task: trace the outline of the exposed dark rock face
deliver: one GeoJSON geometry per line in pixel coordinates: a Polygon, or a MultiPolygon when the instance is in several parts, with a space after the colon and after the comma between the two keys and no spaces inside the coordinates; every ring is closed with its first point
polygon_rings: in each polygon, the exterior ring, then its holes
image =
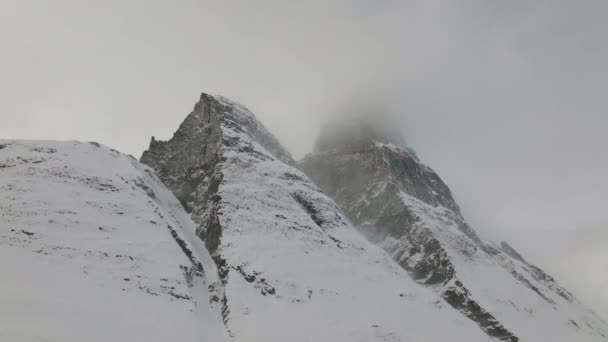
{"type": "MultiPolygon", "coordinates": [[[[216,250],[221,238],[221,229],[218,218],[219,187],[223,179],[223,174],[217,166],[225,160],[221,152],[222,146],[233,147],[239,143],[239,138],[223,135],[222,124],[236,131],[252,134],[255,140],[285,163],[294,164],[292,157],[278,142],[254,117],[235,113],[241,106],[226,99],[219,99],[203,93],[200,100],[169,141],[159,141],[152,137],[149,149],[142,154],[141,162],[152,167],[168,188],[173,191],[178,199],[199,225],[198,234],[205,242],[211,254],[216,250]]],[[[240,148],[255,153],[249,145],[240,148]]]]}
{"type": "MultiPolygon", "coordinates": [[[[336,201],[348,218],[372,241],[383,247],[418,282],[434,289],[453,307],[478,324],[481,329],[489,335],[503,341],[519,341],[508,321],[502,321],[495,316],[496,309],[485,308],[468,288],[473,278],[467,269],[474,269],[477,263],[490,263],[510,274],[515,282],[526,287],[545,301],[544,305],[551,309],[556,305],[553,298],[556,294],[568,302],[575,302],[575,298],[541,270],[527,263],[517,251],[504,242],[499,246],[482,241],[478,235],[465,221],[448,187],[433,170],[421,163],[411,148],[404,145],[403,139],[392,132],[385,137],[372,121],[355,120],[351,122],[333,122],[323,129],[316,145],[315,152],[307,156],[298,165],[325,192],[336,201]]],[[[505,295],[495,292],[496,299],[505,295]]]]}
{"type": "Polygon", "coordinates": [[[181,125],[170,141],[165,142],[156,140],[152,137],[149,150],[145,151],[140,161],[155,169],[159,177],[168,188],[172,190],[187,212],[191,213],[194,220],[200,224],[198,234],[203,237],[210,252],[214,251],[218,244],[221,232],[211,223],[215,220],[216,212],[214,204],[214,197],[222,178],[221,173],[215,171],[215,167],[220,157],[218,151],[220,147],[222,135],[218,123],[219,103],[212,98],[203,96],[192,112],[181,125]]]}
{"type": "Polygon", "coordinates": [[[491,336],[503,341],[516,341],[520,340],[509,331],[493,316],[481,307],[477,302],[473,300],[471,294],[463,285],[460,281],[455,281],[453,285],[446,288],[442,294],[442,296],[450,305],[464,314],[470,319],[478,323],[484,332],[491,336]]]}
{"type": "MultiPolygon", "coordinates": [[[[252,116],[246,115],[247,109],[224,98],[213,97],[207,94],[202,94],[200,100],[169,141],[160,141],[152,137],[149,149],[142,154],[141,162],[155,169],[160,179],[176,196],[198,226],[197,235],[202,239],[217,265],[220,278],[226,283],[230,269],[237,269],[236,267],[228,264],[218,249],[221,244],[223,229],[220,222],[221,208],[221,197],[219,190],[224,178],[221,166],[225,160],[224,151],[233,149],[252,154],[263,159],[268,157],[256,152],[251,145],[253,141],[261,145],[279,159],[288,164],[294,165],[292,157],[264,127],[252,116]],[[252,138],[251,143],[243,145],[239,136],[226,134],[226,127],[232,132],[243,133],[252,138]]],[[[227,323],[230,312],[227,296],[221,297],[223,321],[227,323]]],[[[271,294],[275,293],[273,289],[263,292],[271,294]]],[[[238,266],[238,272],[244,272],[241,266],[238,266]]]]}

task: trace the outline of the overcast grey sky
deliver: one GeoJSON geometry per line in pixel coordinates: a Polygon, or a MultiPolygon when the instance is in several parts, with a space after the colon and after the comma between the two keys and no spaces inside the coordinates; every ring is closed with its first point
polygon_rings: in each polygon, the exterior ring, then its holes
{"type": "Polygon", "coordinates": [[[328,117],[356,99],[381,97],[403,120],[407,139],[426,163],[436,169],[453,190],[468,219],[486,237],[508,239],[526,255],[549,270],[586,301],[608,317],[608,294],[602,293],[608,282],[608,185],[607,129],[608,119],[608,26],[606,1],[487,1],[483,0],[441,1],[237,1],[0,0],[0,137],[7,138],[95,140],[139,157],[152,135],[162,139],[169,138],[203,91],[229,96],[249,106],[297,158],[310,151],[319,127],[328,117]]]}

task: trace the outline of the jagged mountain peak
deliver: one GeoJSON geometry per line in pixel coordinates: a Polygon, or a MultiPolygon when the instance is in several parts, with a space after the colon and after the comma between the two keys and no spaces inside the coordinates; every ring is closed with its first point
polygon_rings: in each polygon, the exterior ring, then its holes
{"type": "Polygon", "coordinates": [[[203,104],[203,108],[210,108],[218,104],[223,107],[218,108],[222,114],[218,117],[225,125],[234,131],[248,136],[251,142],[256,142],[278,159],[293,166],[296,163],[291,155],[279,142],[271,132],[256,118],[255,114],[242,104],[236,101],[220,95],[213,96],[203,93],[201,99],[197,105],[203,104]]]}
{"type": "MultiPolygon", "coordinates": [[[[193,110],[185,119],[174,134],[173,139],[184,137],[206,137],[210,135],[215,139],[219,139],[221,135],[225,140],[231,138],[218,128],[222,125],[249,138],[250,142],[259,143],[269,152],[282,161],[291,165],[295,164],[293,157],[266,128],[246,106],[222,96],[202,93],[193,110]],[[204,126],[205,132],[200,131],[204,126]]],[[[157,140],[153,136],[149,147],[153,146],[157,149],[162,149],[162,146],[166,146],[166,142],[157,140]]],[[[196,156],[210,155],[204,152],[208,145],[198,144],[194,148],[198,150],[196,156]]],[[[146,151],[142,158],[146,159],[146,151]]],[[[195,151],[188,151],[191,155],[195,151]]]]}
{"type": "MultiPolygon", "coordinates": [[[[406,144],[398,120],[375,119],[371,117],[353,116],[340,120],[332,120],[325,125],[317,139],[315,152],[306,156],[300,163],[305,171],[322,168],[326,161],[342,161],[353,164],[349,174],[350,180],[349,184],[359,190],[366,187],[373,191],[391,191],[396,194],[401,191],[426,203],[435,206],[441,205],[449,208],[460,216],[460,209],[453,197],[451,191],[435,171],[420,161],[414,150],[406,144]]],[[[337,182],[331,177],[319,177],[315,173],[313,178],[321,188],[329,194],[340,196],[337,192],[344,184],[337,182]]]]}

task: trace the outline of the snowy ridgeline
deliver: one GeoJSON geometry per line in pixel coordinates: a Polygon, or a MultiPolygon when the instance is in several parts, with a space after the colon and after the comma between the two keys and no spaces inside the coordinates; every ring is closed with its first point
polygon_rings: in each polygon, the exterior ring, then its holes
{"type": "Polygon", "coordinates": [[[179,337],[179,341],[222,341],[225,334],[218,314],[210,307],[206,283],[214,280],[200,275],[190,259],[199,261],[214,274],[213,263],[193,234],[194,226],[171,193],[143,166],[133,159],[95,143],[0,141],[0,272],[2,278],[0,296],[0,341],[14,342],[47,341],[169,341],[179,337]],[[172,231],[184,244],[190,244],[193,256],[189,259],[172,235],[172,231]]]}

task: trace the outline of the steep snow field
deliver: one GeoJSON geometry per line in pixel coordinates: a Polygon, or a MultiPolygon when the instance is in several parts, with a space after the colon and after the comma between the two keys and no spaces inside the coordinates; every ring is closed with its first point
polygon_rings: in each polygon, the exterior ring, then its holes
{"type": "Polygon", "coordinates": [[[94,143],[0,140],[0,271],[0,341],[23,342],[46,341],[76,342],[87,341],[223,341],[225,333],[219,314],[210,307],[207,283],[214,281],[215,267],[199,240],[193,239],[194,226],[173,196],[145,167],[132,158],[94,143]],[[171,231],[192,251],[192,258],[188,257],[172,236],[171,231]],[[210,274],[207,279],[195,265],[198,260],[210,274]]]}

